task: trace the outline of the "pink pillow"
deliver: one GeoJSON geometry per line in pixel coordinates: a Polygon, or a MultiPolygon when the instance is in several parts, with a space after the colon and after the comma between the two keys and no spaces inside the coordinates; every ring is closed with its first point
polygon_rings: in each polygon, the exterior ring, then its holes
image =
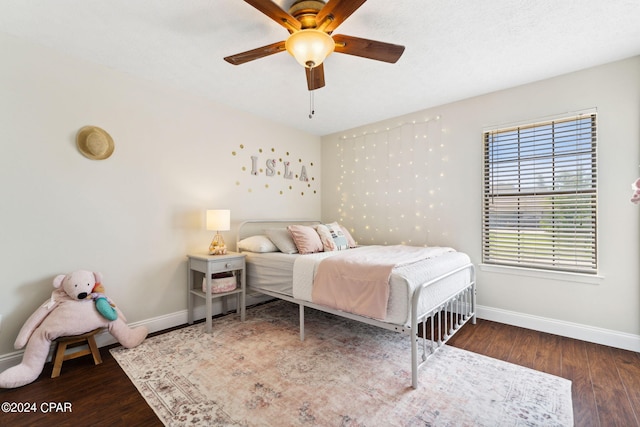
{"type": "Polygon", "coordinates": [[[323,252],[323,245],[317,232],[312,227],[300,225],[291,225],[287,227],[294,241],[299,253],[304,254],[319,252],[323,252]]]}

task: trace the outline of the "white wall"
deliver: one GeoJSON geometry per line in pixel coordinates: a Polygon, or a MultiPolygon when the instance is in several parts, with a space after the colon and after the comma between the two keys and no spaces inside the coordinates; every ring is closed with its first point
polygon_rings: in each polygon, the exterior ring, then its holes
{"type": "MultiPolygon", "coordinates": [[[[428,203],[434,205],[425,222],[430,244],[451,245],[470,254],[474,262],[480,264],[482,128],[592,107],[598,108],[600,192],[599,199],[599,255],[601,280],[594,283],[479,270],[478,302],[481,316],[521,324],[581,332],[581,338],[617,335],[640,351],[640,318],[638,206],[629,203],[630,183],[639,175],[640,65],[639,57],[419,112],[338,134],[317,138],[205,100],[100,67],[0,34],[3,65],[0,69],[0,220],[0,255],[4,269],[0,297],[0,355],[11,353],[17,332],[30,313],[50,295],[53,276],[79,268],[103,272],[107,291],[133,323],[185,312],[186,252],[206,250],[212,234],[202,228],[205,208],[231,208],[234,230],[224,233],[228,242],[233,242],[236,224],[247,218],[317,217],[321,207],[324,220],[339,219],[355,229],[361,221],[344,216],[340,206],[345,197],[336,192],[340,174],[336,142],[342,137],[374,132],[403,123],[440,117],[436,129],[428,130],[440,151],[429,163],[438,172],[429,176],[437,185],[428,203]],[[75,149],[75,132],[86,124],[101,126],[113,136],[117,147],[112,157],[103,161],[90,161],[75,149]],[[271,157],[306,165],[310,183],[251,174],[250,155],[258,155],[261,167],[271,157]]],[[[355,206],[370,215],[377,210],[355,206]]],[[[355,238],[372,239],[360,231],[355,238]]]]}
{"type": "Polygon", "coordinates": [[[119,305],[131,323],[186,311],[186,252],[206,251],[213,234],[204,229],[204,211],[208,208],[230,208],[234,230],[223,233],[228,243],[235,244],[235,229],[241,220],[258,217],[317,218],[320,212],[320,139],[205,100],[141,80],[0,34],[0,50],[3,56],[0,71],[0,256],[3,268],[0,302],[2,325],[0,333],[0,355],[12,352],[14,339],[25,320],[51,294],[54,275],[80,269],[102,271],[107,294],[119,305]],[[115,141],[115,152],[109,159],[95,162],[84,157],[75,148],[75,133],[84,125],[96,125],[108,131],[115,141]],[[276,177],[251,176],[251,155],[258,155],[261,168],[268,157],[291,161],[296,174],[305,164],[310,183],[276,177]]]}
{"type": "MultiPolygon", "coordinates": [[[[574,275],[554,275],[545,278],[539,274],[480,268],[478,274],[479,316],[640,351],[640,286],[638,262],[640,256],[639,207],[630,203],[631,184],[640,174],[640,56],[626,60],[519,87],[473,98],[323,137],[323,190],[322,217],[326,220],[338,217],[355,232],[354,238],[367,241],[371,239],[372,227],[363,231],[363,224],[376,215],[381,225],[372,229],[394,230],[398,223],[391,224],[395,211],[386,205],[390,195],[379,195],[373,203],[364,204],[361,195],[345,192],[345,182],[352,188],[358,188],[358,179],[366,179],[359,186],[371,185],[372,175],[363,169],[356,169],[352,179],[340,166],[344,141],[370,144],[377,139],[388,139],[391,151],[397,154],[406,148],[398,148],[387,135],[396,131],[409,132],[426,120],[437,126],[429,131],[426,143],[438,153],[429,158],[427,171],[419,171],[428,176],[426,200],[416,201],[416,192],[407,192],[398,205],[397,194],[393,200],[402,210],[409,206],[430,206],[422,224],[422,236],[430,245],[448,245],[468,253],[476,265],[481,263],[482,132],[486,127],[530,120],[591,108],[598,108],[598,151],[599,191],[598,228],[599,278],[591,279],[574,275]]],[[[393,243],[393,233],[380,233],[378,240],[393,243]]],[[[417,178],[407,177],[404,182],[406,188],[416,187],[417,178]]],[[[399,228],[395,242],[408,239],[399,228]]],[[[405,151],[403,163],[403,169],[409,168],[405,151]]],[[[420,159],[416,154],[408,158],[420,159]]]]}

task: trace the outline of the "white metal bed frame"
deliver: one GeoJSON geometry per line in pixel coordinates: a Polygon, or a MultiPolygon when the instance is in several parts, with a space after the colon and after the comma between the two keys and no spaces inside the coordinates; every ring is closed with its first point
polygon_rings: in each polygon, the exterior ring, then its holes
{"type": "MultiPolygon", "coordinates": [[[[378,327],[412,336],[411,345],[411,359],[412,385],[414,389],[418,388],[418,369],[439,349],[467,322],[476,323],[476,282],[475,265],[469,263],[439,276],[418,286],[415,290],[411,300],[411,320],[410,325],[403,325],[393,324],[335,309],[299,299],[280,293],[262,289],[254,288],[247,282],[248,289],[266,295],[291,302],[299,305],[299,316],[300,338],[302,342],[305,338],[304,319],[305,306],[324,312],[361,322],[378,327]],[[425,313],[418,314],[419,303],[421,294],[424,289],[440,281],[469,269],[469,282],[466,287],[444,301],[439,302],[434,308],[425,313]],[[423,329],[420,337],[420,325],[423,329]],[[422,353],[418,354],[421,347],[422,353]],[[437,321],[437,330],[435,326],[437,321]]],[[[318,220],[248,220],[241,223],[238,230],[237,242],[246,237],[256,234],[263,234],[255,231],[248,234],[243,234],[244,228],[251,224],[319,224],[318,220]]]]}

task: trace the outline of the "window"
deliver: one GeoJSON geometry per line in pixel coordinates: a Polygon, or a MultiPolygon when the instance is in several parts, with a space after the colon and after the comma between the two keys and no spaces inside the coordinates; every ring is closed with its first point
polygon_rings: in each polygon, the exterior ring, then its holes
{"type": "Polygon", "coordinates": [[[597,274],[596,215],[597,192],[596,147],[596,113],[591,113],[523,126],[484,132],[483,263],[491,264],[593,274],[597,274]]]}

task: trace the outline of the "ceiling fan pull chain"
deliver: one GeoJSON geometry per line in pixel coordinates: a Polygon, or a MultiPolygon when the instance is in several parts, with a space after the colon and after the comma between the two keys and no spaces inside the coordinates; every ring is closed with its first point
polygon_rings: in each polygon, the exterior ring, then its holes
{"type": "MultiPolygon", "coordinates": [[[[315,113],[314,106],[314,92],[315,91],[311,90],[309,92],[310,94],[309,119],[312,119],[315,113]]],[[[316,67],[311,67],[309,71],[310,81],[313,82],[314,76],[314,68],[316,67]]]]}
{"type": "Polygon", "coordinates": [[[314,106],[314,92],[312,91],[310,91],[310,106],[309,119],[312,119],[315,113],[314,106]]]}

